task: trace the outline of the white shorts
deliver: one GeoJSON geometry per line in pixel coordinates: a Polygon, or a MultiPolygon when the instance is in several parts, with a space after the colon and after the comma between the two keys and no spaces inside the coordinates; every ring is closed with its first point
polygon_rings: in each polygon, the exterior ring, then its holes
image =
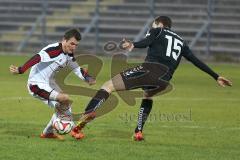
{"type": "Polygon", "coordinates": [[[29,93],[34,97],[41,100],[42,101],[46,104],[50,106],[51,108],[55,108],[58,104],[59,106],[59,102],[56,101],[57,95],[58,97],[59,92],[61,92],[58,86],[51,85],[44,83],[28,83],[27,86],[29,93]]]}

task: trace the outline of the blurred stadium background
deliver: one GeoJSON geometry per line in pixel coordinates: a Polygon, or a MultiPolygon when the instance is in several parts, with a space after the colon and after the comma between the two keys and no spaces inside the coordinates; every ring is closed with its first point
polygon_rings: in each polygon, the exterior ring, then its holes
{"type": "MultiPolygon", "coordinates": [[[[97,54],[104,53],[103,46],[107,41],[114,41],[118,42],[125,37],[132,40],[138,40],[144,37],[149,25],[155,16],[160,15],[169,15],[173,20],[173,29],[179,33],[190,45],[194,52],[201,57],[231,57],[234,61],[239,54],[240,44],[240,0],[66,0],[0,0],[0,54],[35,54],[44,46],[49,43],[58,41],[61,39],[63,32],[72,27],[78,27],[84,36],[79,49],[87,50],[97,54]]],[[[143,53],[146,51],[136,51],[143,53]]]]}

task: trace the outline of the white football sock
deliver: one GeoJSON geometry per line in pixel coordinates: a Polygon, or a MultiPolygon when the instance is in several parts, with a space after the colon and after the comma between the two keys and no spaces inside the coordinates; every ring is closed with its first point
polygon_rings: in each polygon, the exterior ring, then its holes
{"type": "Polygon", "coordinates": [[[58,117],[62,118],[60,119],[72,120],[72,117],[71,106],[68,107],[70,108],[62,113],[58,113],[58,117]]]}
{"type": "Polygon", "coordinates": [[[52,116],[52,117],[47,125],[43,131],[43,134],[46,134],[53,133],[53,129],[52,125],[53,121],[57,118],[57,114],[55,112],[52,116]]]}

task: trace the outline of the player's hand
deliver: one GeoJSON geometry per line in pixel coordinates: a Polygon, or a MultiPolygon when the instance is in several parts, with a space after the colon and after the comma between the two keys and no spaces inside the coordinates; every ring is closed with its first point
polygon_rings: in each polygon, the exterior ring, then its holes
{"type": "Polygon", "coordinates": [[[129,52],[133,50],[134,46],[132,42],[128,40],[127,40],[124,38],[121,43],[120,48],[124,49],[129,51],[129,52]]]}
{"type": "Polygon", "coordinates": [[[10,72],[13,74],[19,74],[19,71],[17,66],[11,65],[9,68],[10,72]]]}
{"type": "Polygon", "coordinates": [[[93,85],[96,84],[96,79],[90,76],[88,77],[87,78],[87,82],[89,85],[93,85]]]}
{"type": "Polygon", "coordinates": [[[221,86],[223,87],[228,86],[232,86],[232,82],[224,77],[220,76],[219,76],[217,80],[217,83],[221,86]]]}

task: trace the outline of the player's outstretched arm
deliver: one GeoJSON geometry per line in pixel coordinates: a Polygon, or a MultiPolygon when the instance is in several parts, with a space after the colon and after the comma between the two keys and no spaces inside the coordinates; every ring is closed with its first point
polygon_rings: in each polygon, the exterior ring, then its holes
{"type": "Polygon", "coordinates": [[[90,85],[94,85],[96,82],[95,78],[94,78],[90,75],[88,73],[87,69],[83,68],[80,67],[76,62],[72,62],[71,64],[70,62],[70,67],[73,68],[74,68],[73,71],[75,74],[76,75],[81,79],[88,83],[90,85]]]}
{"type": "Polygon", "coordinates": [[[217,83],[221,86],[223,87],[228,86],[232,86],[232,82],[224,77],[220,76],[219,76],[217,80],[217,83]]]}
{"type": "Polygon", "coordinates": [[[35,55],[26,62],[23,66],[19,67],[15,66],[16,65],[11,65],[9,68],[11,73],[16,74],[23,74],[23,73],[34,65],[40,62],[41,60],[41,58],[39,54],[37,54],[35,55]]]}
{"type": "Polygon", "coordinates": [[[132,42],[128,40],[127,40],[124,38],[121,43],[120,46],[120,48],[124,49],[129,51],[129,52],[133,50],[133,48],[145,48],[149,46],[156,38],[157,37],[158,37],[160,33],[161,35],[161,30],[157,29],[153,29],[155,28],[151,29],[148,33],[145,38],[137,42],[132,42]]]}
{"type": "Polygon", "coordinates": [[[132,42],[128,40],[127,40],[124,38],[120,44],[120,48],[124,49],[130,52],[133,50],[134,46],[132,42]]]}
{"type": "Polygon", "coordinates": [[[77,63],[75,59],[72,60],[72,62],[71,60],[69,64],[68,62],[69,67],[73,69],[74,74],[78,76],[78,77],[86,82],[90,85],[94,85],[96,82],[95,78],[94,78],[90,75],[88,74],[88,70],[84,68],[81,68],[78,63],[77,63]]]}
{"type": "Polygon", "coordinates": [[[232,86],[232,82],[226,78],[221,76],[220,76],[216,73],[204,63],[201,61],[195,56],[192,53],[188,46],[186,45],[184,49],[185,49],[184,56],[187,60],[191,61],[194,65],[203,71],[207,73],[215,79],[219,85],[223,87],[228,86],[232,86]]]}
{"type": "Polygon", "coordinates": [[[79,69],[81,70],[81,73],[85,80],[89,85],[93,85],[96,84],[96,79],[92,77],[92,76],[88,74],[88,70],[84,68],[79,69]]]}
{"type": "Polygon", "coordinates": [[[133,50],[133,48],[145,48],[149,46],[156,38],[161,32],[160,33],[158,29],[151,29],[148,33],[145,38],[137,42],[132,42],[128,40],[127,40],[124,38],[121,43],[120,46],[120,48],[124,49],[129,51],[129,52],[133,50]]]}

